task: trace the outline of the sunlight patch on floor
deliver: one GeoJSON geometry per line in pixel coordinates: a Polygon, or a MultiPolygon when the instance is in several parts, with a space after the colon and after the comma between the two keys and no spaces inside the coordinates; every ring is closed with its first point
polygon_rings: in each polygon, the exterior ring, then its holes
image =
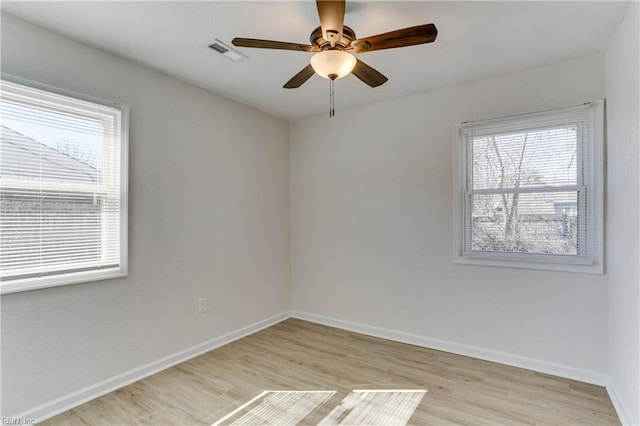
{"type": "Polygon", "coordinates": [[[258,424],[263,425],[295,425],[310,413],[327,401],[337,392],[334,391],[264,391],[259,395],[212,425],[214,426],[220,425],[228,420],[232,422],[226,424],[237,426],[258,424]]]}
{"type": "Polygon", "coordinates": [[[383,426],[400,425],[406,425],[424,396],[427,390],[354,390],[327,416],[318,424],[323,426],[332,425],[366,425],[370,426],[377,425],[383,426]]]}
{"type": "MultiPolygon", "coordinates": [[[[324,426],[336,425],[401,426],[406,425],[425,395],[426,390],[354,390],[335,406],[331,411],[317,426],[324,426]]],[[[326,403],[335,395],[337,391],[263,391],[263,392],[212,425],[249,425],[253,424],[270,425],[295,425],[326,403]]]]}

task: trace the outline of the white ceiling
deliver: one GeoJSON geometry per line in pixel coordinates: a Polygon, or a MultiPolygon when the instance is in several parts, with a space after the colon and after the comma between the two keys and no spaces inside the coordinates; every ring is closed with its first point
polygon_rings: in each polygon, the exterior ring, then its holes
{"type": "MultiPolygon", "coordinates": [[[[239,48],[249,59],[235,64],[207,47],[216,38],[228,44],[235,37],[258,38],[307,44],[311,31],[319,24],[314,1],[258,2],[239,1],[109,2],[21,2],[3,1],[1,6],[4,11],[52,30],[164,72],[261,110],[290,120],[328,112],[329,81],[315,75],[299,89],[283,89],[282,85],[307,64],[311,54],[303,52],[239,48]]],[[[365,53],[358,57],[387,76],[390,81],[377,88],[370,88],[351,75],[335,82],[336,109],[365,105],[441,87],[604,51],[629,3],[605,1],[542,2],[456,1],[348,1],[345,22],[361,37],[425,23],[435,23],[439,32],[437,40],[431,44],[365,53]]]]}

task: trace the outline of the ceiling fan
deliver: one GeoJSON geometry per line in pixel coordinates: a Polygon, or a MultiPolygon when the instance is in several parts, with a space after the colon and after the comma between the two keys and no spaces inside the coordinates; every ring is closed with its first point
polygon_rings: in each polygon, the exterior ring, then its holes
{"type": "Polygon", "coordinates": [[[283,87],[288,89],[297,88],[303,84],[315,73],[332,81],[343,77],[351,73],[371,87],[376,87],[385,83],[388,79],[381,73],[354,56],[351,52],[359,54],[379,50],[416,45],[433,42],[437,35],[437,30],[434,24],[426,24],[397,30],[364,38],[358,39],[352,29],[344,24],[345,8],[345,0],[338,1],[330,0],[315,0],[321,25],[312,31],[310,37],[311,44],[304,44],[245,38],[235,38],[231,41],[234,46],[243,47],[290,50],[315,53],[309,64],[289,80],[283,87]]]}

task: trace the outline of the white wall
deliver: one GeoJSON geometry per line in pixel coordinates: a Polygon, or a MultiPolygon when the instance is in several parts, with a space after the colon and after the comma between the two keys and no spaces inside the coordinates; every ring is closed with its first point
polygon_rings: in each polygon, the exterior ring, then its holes
{"type": "Polygon", "coordinates": [[[288,310],[290,298],[289,277],[289,123],[140,66],[54,34],[7,15],[2,15],[2,71],[62,88],[130,105],[130,274],[128,278],[12,294],[2,296],[2,415],[13,415],[95,383],[288,310]],[[209,312],[197,315],[197,298],[208,297],[209,312]]]}
{"type": "Polygon", "coordinates": [[[640,134],[639,130],[640,104],[640,43],[639,4],[634,2],[612,40],[606,56],[606,78],[608,143],[607,148],[608,164],[607,203],[607,248],[609,300],[609,343],[610,373],[614,390],[631,424],[640,424],[640,284],[639,261],[640,252],[639,209],[640,134]]]}
{"type": "Polygon", "coordinates": [[[513,355],[520,360],[533,360],[539,365],[550,363],[573,374],[599,378],[608,371],[607,340],[608,303],[605,276],[452,264],[452,125],[459,122],[567,106],[604,97],[604,60],[598,56],[570,60],[562,63],[447,88],[358,109],[341,110],[338,104],[335,119],[316,117],[291,123],[292,307],[295,311],[444,341],[513,355]]]}

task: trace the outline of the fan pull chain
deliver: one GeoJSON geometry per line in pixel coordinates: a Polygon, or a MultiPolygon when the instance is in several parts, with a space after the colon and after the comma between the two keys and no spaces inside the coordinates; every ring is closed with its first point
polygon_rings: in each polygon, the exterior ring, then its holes
{"type": "Polygon", "coordinates": [[[335,116],[335,102],[334,97],[335,99],[334,86],[334,82],[338,75],[332,74],[328,76],[330,80],[330,107],[329,116],[330,118],[335,116]]]}
{"type": "Polygon", "coordinates": [[[334,102],[334,80],[330,80],[330,107],[329,116],[330,118],[334,116],[335,115],[334,102]]]}

